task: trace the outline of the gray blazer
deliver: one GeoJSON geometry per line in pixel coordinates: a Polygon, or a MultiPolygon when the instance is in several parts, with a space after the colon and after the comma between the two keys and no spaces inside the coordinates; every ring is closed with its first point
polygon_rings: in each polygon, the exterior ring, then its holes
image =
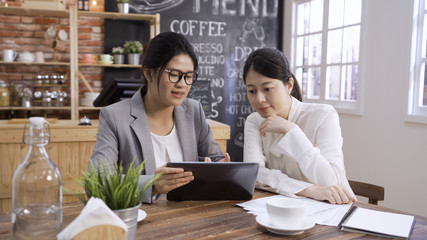
{"type": "MultiPolygon", "coordinates": [[[[145,168],[140,178],[140,189],[153,177],[156,169],[151,135],[144,107],[141,91],[138,91],[132,98],[113,104],[101,109],[99,119],[99,127],[96,144],[91,157],[91,162],[96,163],[108,161],[110,168],[122,161],[125,172],[134,159],[138,165],[145,160],[145,168]]],[[[204,113],[201,105],[198,101],[191,99],[185,99],[182,104],[174,108],[174,116],[177,133],[181,145],[184,161],[203,161],[204,157],[224,156],[219,145],[215,140],[209,126],[206,121],[204,113]]],[[[142,202],[147,203],[151,203],[152,188],[148,188],[142,196],[142,202]]]]}

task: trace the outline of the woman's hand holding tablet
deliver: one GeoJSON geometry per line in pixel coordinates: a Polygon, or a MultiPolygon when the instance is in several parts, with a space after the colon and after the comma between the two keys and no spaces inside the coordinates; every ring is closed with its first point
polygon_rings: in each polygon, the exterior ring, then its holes
{"type": "Polygon", "coordinates": [[[155,174],[161,174],[154,184],[153,189],[153,194],[158,194],[158,193],[162,194],[167,193],[172,190],[187,184],[195,179],[191,171],[185,171],[181,168],[168,167],[165,165],[155,170],[155,174]]]}
{"type": "Polygon", "coordinates": [[[205,158],[204,162],[230,162],[230,157],[228,153],[225,153],[225,158],[223,158],[223,156],[206,157],[205,158]]]}

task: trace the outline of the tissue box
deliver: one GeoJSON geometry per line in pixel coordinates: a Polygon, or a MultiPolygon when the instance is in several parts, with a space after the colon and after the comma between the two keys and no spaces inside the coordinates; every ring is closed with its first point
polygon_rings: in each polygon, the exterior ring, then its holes
{"type": "Polygon", "coordinates": [[[21,7],[26,8],[46,9],[66,10],[66,7],[65,0],[22,0],[21,3],[21,7]]]}

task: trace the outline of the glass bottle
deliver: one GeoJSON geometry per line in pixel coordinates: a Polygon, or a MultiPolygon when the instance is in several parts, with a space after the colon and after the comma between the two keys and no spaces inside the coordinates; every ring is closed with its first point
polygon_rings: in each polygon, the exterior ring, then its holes
{"type": "Polygon", "coordinates": [[[49,157],[45,149],[50,140],[50,130],[48,122],[42,117],[31,117],[24,127],[23,142],[28,145],[28,152],[24,160],[17,168],[13,176],[12,193],[12,217],[13,239],[55,239],[61,229],[62,221],[62,178],[59,170],[49,157]]]}

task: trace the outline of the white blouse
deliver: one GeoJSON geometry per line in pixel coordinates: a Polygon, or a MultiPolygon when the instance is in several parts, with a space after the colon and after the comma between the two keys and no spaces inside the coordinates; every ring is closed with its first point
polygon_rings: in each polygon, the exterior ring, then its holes
{"type": "Polygon", "coordinates": [[[285,134],[272,133],[268,133],[266,137],[260,135],[259,126],[265,120],[256,112],[249,115],[245,123],[244,138],[244,162],[258,162],[260,166],[257,179],[257,187],[262,188],[282,194],[292,196],[313,184],[324,186],[328,186],[340,184],[345,186],[352,192],[347,180],[344,165],[344,161],[342,149],[343,141],[338,114],[332,106],[324,104],[307,103],[303,103],[292,97],[292,104],[288,119],[297,125],[285,134]]]}
{"type": "Polygon", "coordinates": [[[156,168],[158,168],[164,165],[168,162],[183,162],[183,156],[181,146],[178,137],[175,125],[174,125],[173,129],[168,135],[164,136],[160,136],[155,134],[151,132],[153,146],[155,158],[156,168]]]}

